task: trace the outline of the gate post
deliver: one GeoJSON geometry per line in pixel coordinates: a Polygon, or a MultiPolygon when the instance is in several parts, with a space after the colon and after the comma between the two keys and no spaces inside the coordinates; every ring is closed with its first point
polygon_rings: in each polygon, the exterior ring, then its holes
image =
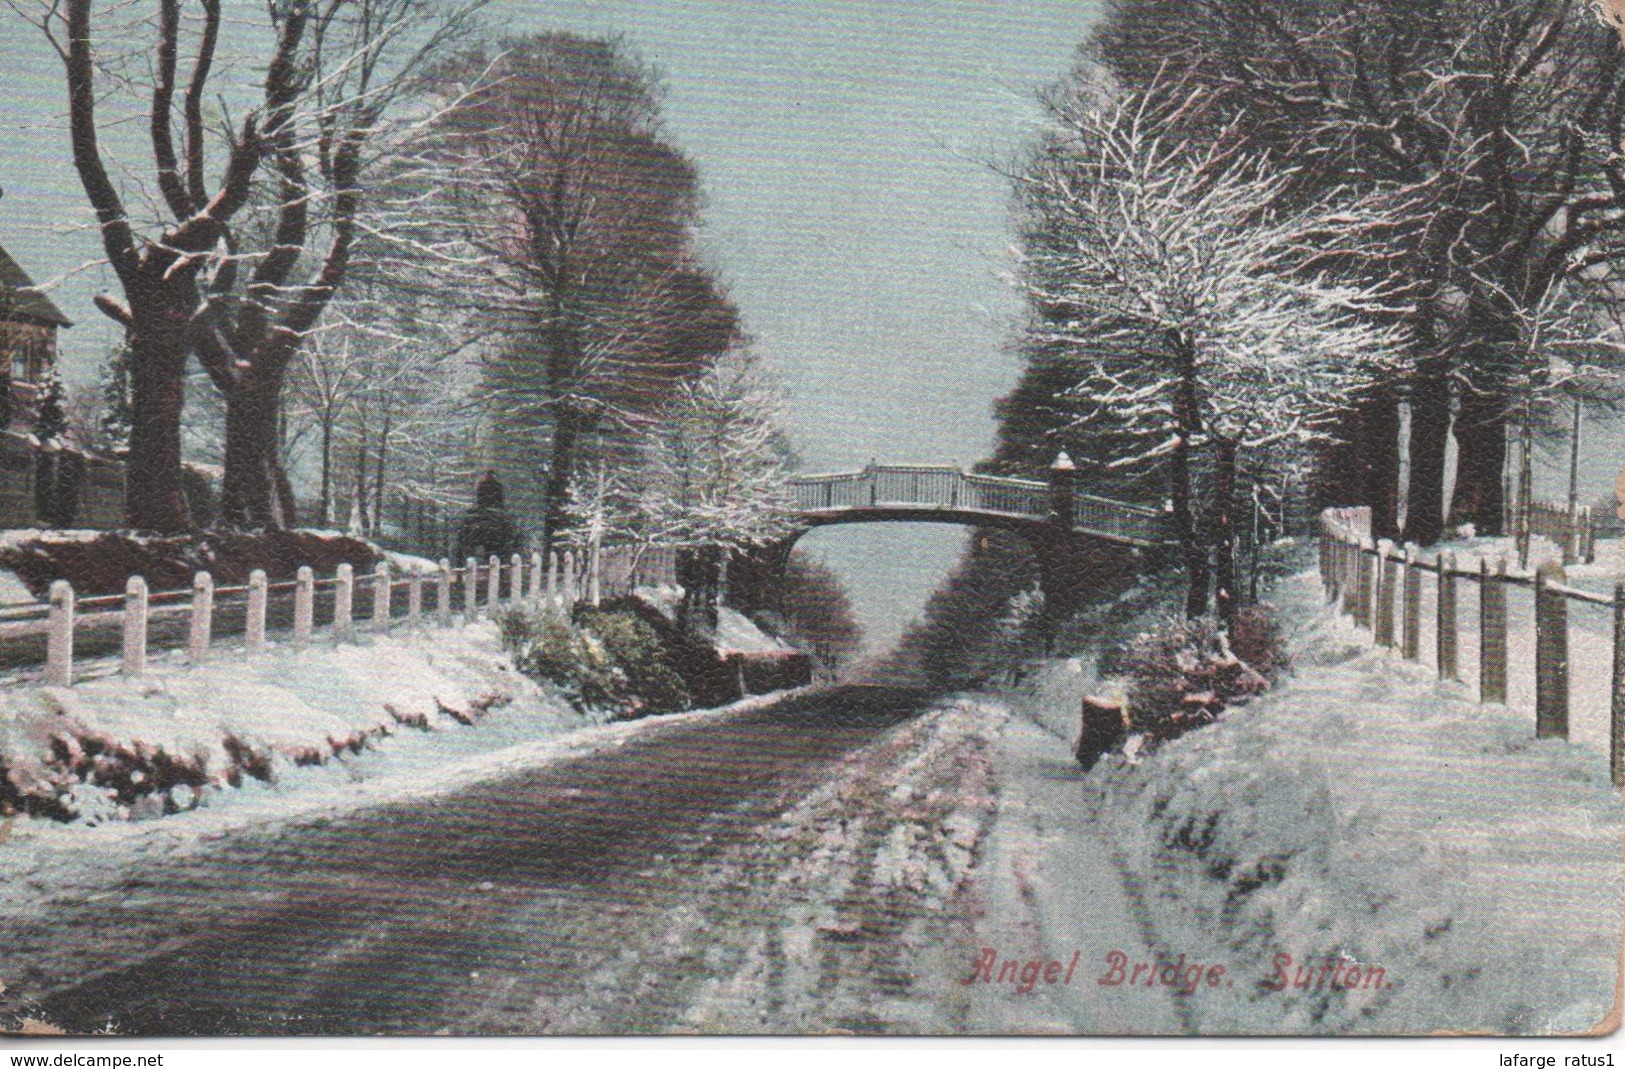
{"type": "Polygon", "coordinates": [[[49,595],[47,654],[45,681],[48,686],[69,687],[73,683],[75,592],[67,580],[57,579],[51,583],[49,595]]]}
{"type": "Polygon", "coordinates": [[[195,665],[207,659],[212,633],[213,582],[211,574],[205,571],[195,572],[190,618],[188,645],[189,659],[195,665]]]}
{"type": "Polygon", "coordinates": [[[1379,543],[1376,574],[1376,615],[1374,629],[1374,641],[1376,645],[1386,648],[1394,647],[1394,595],[1397,577],[1397,564],[1391,556],[1391,545],[1385,540],[1379,543]]]}
{"type": "Polygon", "coordinates": [[[296,646],[303,647],[310,642],[314,619],[314,570],[308,566],[300,566],[296,573],[293,631],[293,641],[296,646]]]}
{"type": "Polygon", "coordinates": [[[145,671],[147,652],[149,591],[145,579],[137,574],[128,578],[123,604],[121,674],[132,678],[141,676],[145,671]]]}

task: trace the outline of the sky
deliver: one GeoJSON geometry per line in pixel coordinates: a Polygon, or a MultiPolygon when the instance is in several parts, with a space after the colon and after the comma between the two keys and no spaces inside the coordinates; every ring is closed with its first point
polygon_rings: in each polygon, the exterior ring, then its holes
{"type": "MultiPolygon", "coordinates": [[[[702,247],[736,299],[750,333],[785,385],[792,441],[807,472],[859,468],[870,459],[972,464],[992,442],[991,403],[1014,383],[1017,365],[1004,346],[1018,306],[1001,274],[1008,267],[1008,185],[987,165],[1014,152],[1038,122],[1034,91],[1064,74],[1097,9],[1093,0],[996,3],[961,0],[581,0],[529,3],[498,0],[492,22],[514,33],[556,29],[615,35],[665,73],[668,131],[699,165],[705,199],[702,247]]],[[[74,271],[99,255],[94,236],[80,225],[88,216],[62,130],[63,92],[59,60],[39,35],[2,13],[8,37],[0,148],[0,240],[40,283],[74,271]]],[[[874,648],[899,634],[958,555],[965,532],[935,525],[871,525],[818,531],[802,543],[842,573],[874,648]]],[[[103,270],[68,276],[52,294],[78,326],[64,336],[64,368],[71,381],[91,381],[113,335],[89,298],[108,283],[103,270]]]]}

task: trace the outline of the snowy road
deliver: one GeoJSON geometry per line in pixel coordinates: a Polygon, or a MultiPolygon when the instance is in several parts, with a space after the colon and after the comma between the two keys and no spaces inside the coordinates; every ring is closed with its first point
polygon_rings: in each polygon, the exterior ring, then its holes
{"type": "Polygon", "coordinates": [[[108,1028],[123,1033],[454,1033],[951,1030],[986,1018],[952,994],[975,938],[961,917],[966,874],[993,819],[992,751],[1005,719],[1004,711],[967,702],[933,706],[918,692],[854,686],[641,732],[612,751],[525,771],[423,799],[227,837],[197,857],[143,868],[103,895],[63,895],[26,918],[0,919],[5,1010],[78,1032],[108,1028]]]}

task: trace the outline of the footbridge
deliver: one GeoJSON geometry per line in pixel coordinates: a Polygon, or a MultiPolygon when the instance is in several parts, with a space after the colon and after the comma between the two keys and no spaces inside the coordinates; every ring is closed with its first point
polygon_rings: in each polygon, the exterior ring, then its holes
{"type": "Polygon", "coordinates": [[[1063,452],[1049,469],[1047,481],[969,473],[952,465],[871,463],[861,470],[798,476],[791,480],[797,526],[788,536],[729,564],[729,598],[745,605],[775,605],[777,581],[797,541],[811,530],[832,525],[885,522],[931,522],[1008,530],[1022,538],[1033,550],[1045,599],[1045,615],[1053,625],[1092,600],[1130,586],[1151,557],[1173,543],[1169,517],[1164,511],[1079,492],[1075,466],[1063,452]]]}
{"type": "Polygon", "coordinates": [[[1063,452],[1046,481],[968,473],[955,466],[912,464],[871,464],[862,470],[797,476],[791,480],[797,514],[809,527],[843,523],[880,522],[936,522],[1021,528],[1034,523],[1084,536],[1141,548],[1159,547],[1169,541],[1168,517],[1163,511],[1077,492],[1075,468],[1063,452]]]}

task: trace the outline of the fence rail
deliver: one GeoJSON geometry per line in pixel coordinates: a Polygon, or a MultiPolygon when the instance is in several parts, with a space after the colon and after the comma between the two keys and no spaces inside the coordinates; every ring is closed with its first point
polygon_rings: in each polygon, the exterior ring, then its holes
{"type": "Polygon", "coordinates": [[[356,575],[351,564],[340,564],[333,576],[317,579],[309,566],[299,567],[294,580],[271,583],[263,570],[253,570],[246,585],[217,587],[210,572],[198,572],[190,589],[150,592],[144,577],[131,576],[123,595],[77,598],[71,584],[61,579],[51,584],[48,605],[5,619],[11,626],[45,617],[44,681],[47,685],[69,687],[77,681],[76,641],[90,624],[118,623],[118,672],[132,678],[144,675],[153,641],[154,608],[186,626],[166,628],[167,643],[197,665],[215,656],[223,608],[230,610],[245,653],[251,656],[267,648],[271,625],[296,649],[310,645],[320,624],[334,643],[355,642],[362,633],[384,634],[399,628],[446,627],[490,617],[504,607],[573,606],[629,593],[637,587],[675,582],[675,559],[671,551],[619,545],[551,554],[545,568],[541,553],[513,554],[506,562],[494,555],[483,563],[470,557],[456,569],[443,557],[436,571],[399,573],[381,561],[370,575],[356,575]],[[291,603],[272,608],[272,595],[291,595],[291,603]]]}
{"type": "Polygon", "coordinates": [[[1320,577],[1327,597],[1360,627],[1371,631],[1375,645],[1398,649],[1405,660],[1420,661],[1423,575],[1431,575],[1435,589],[1434,660],[1440,680],[1460,681],[1460,583],[1478,584],[1478,694],[1481,704],[1507,704],[1509,689],[1508,591],[1519,588],[1533,590],[1536,737],[1570,738],[1571,679],[1569,603],[1604,606],[1611,611],[1611,650],[1609,701],[1609,746],[1611,778],[1616,787],[1625,787],[1625,583],[1616,583],[1610,596],[1568,586],[1561,565],[1546,564],[1531,574],[1509,573],[1506,559],[1481,559],[1477,569],[1459,568],[1454,553],[1443,551],[1428,562],[1411,546],[1401,551],[1387,541],[1372,542],[1366,509],[1329,509],[1322,513],[1319,546],[1320,577]]]}

